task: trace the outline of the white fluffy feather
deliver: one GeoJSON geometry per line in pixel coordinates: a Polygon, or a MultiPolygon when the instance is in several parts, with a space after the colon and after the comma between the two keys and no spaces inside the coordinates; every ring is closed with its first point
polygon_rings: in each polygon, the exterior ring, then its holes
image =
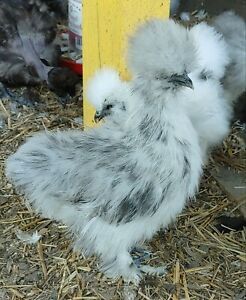
{"type": "Polygon", "coordinates": [[[108,68],[104,68],[97,71],[93,77],[89,79],[89,83],[87,89],[87,96],[91,103],[97,103],[96,108],[96,114],[99,113],[103,118],[107,118],[107,121],[123,125],[127,117],[130,113],[135,97],[132,97],[132,91],[131,84],[127,82],[121,80],[118,73],[113,69],[108,68]],[[124,114],[127,109],[128,114],[124,114]]]}
{"type": "Polygon", "coordinates": [[[227,47],[227,45],[221,34],[216,31],[213,27],[209,26],[205,23],[201,23],[192,27],[190,31],[194,39],[199,63],[199,68],[211,72],[213,77],[219,80],[224,76],[226,68],[230,61],[229,57],[229,53],[227,47]]]}
{"type": "Polygon", "coordinates": [[[230,122],[232,113],[231,108],[228,104],[228,100],[222,87],[220,81],[226,72],[226,68],[230,62],[229,53],[226,43],[222,35],[216,32],[215,29],[205,23],[201,23],[194,26],[190,31],[194,39],[194,43],[198,62],[196,71],[189,74],[194,86],[194,91],[186,90],[183,91],[187,98],[183,103],[187,110],[187,113],[190,117],[194,126],[198,132],[203,153],[203,159],[206,163],[209,149],[220,144],[229,132],[230,128],[230,122]]]}
{"type": "Polygon", "coordinates": [[[96,110],[100,110],[105,99],[111,94],[113,90],[116,90],[120,85],[121,87],[121,82],[119,74],[117,71],[109,68],[105,68],[98,71],[94,74],[94,75],[89,81],[87,85],[86,94],[88,99],[92,104],[95,108],[96,110]]]}
{"type": "Polygon", "coordinates": [[[42,235],[41,235],[36,231],[31,234],[26,232],[20,231],[22,230],[17,230],[16,233],[17,238],[25,243],[30,244],[35,244],[41,239],[42,235]]]}
{"type": "Polygon", "coordinates": [[[129,39],[130,48],[128,52],[128,66],[133,74],[149,74],[149,76],[153,76],[153,74],[165,72],[168,75],[175,73],[173,72],[180,73],[184,68],[188,73],[193,69],[195,64],[194,56],[194,49],[193,40],[187,29],[183,26],[170,19],[168,20],[158,20],[158,19],[148,23],[150,24],[147,29],[144,26],[140,26],[137,31],[137,38],[129,39]],[[179,36],[179,39],[173,40],[173,35],[179,36]],[[167,47],[166,51],[163,51],[163,47],[167,47]],[[176,61],[181,63],[179,64],[175,63],[176,61]],[[172,56],[172,60],[168,59],[172,56]]]}
{"type": "Polygon", "coordinates": [[[202,150],[204,163],[207,162],[209,150],[213,147],[219,145],[228,134],[230,130],[230,122],[232,113],[223,89],[219,82],[217,80],[213,79],[204,80],[199,77],[199,72],[195,72],[188,75],[193,80],[194,90],[184,90],[184,96],[186,99],[183,104],[187,111],[187,113],[191,120],[200,138],[200,143],[202,150]]]}

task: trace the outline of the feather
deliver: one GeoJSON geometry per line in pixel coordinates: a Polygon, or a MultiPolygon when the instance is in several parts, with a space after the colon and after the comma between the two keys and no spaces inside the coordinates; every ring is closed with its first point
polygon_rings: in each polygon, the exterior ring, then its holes
{"type": "Polygon", "coordinates": [[[37,231],[32,233],[32,234],[24,232],[20,230],[17,230],[16,232],[16,236],[19,237],[17,238],[27,244],[36,244],[40,239],[42,237],[37,231]]]}
{"type": "Polygon", "coordinates": [[[95,73],[95,74],[92,79],[88,82],[87,87],[87,96],[90,101],[94,107],[98,110],[101,109],[106,97],[115,89],[116,89],[121,85],[121,81],[119,75],[115,70],[107,68],[105,68],[95,73]]]}

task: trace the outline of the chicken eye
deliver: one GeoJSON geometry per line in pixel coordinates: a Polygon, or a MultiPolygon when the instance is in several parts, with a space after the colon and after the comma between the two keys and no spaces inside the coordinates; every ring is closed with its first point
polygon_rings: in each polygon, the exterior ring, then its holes
{"type": "Polygon", "coordinates": [[[205,73],[201,73],[199,77],[201,78],[199,79],[206,80],[207,80],[207,77],[205,73]]]}
{"type": "Polygon", "coordinates": [[[106,106],[106,110],[110,110],[113,106],[114,105],[109,104],[106,106]]]}
{"type": "Polygon", "coordinates": [[[208,71],[204,70],[199,74],[199,78],[202,80],[207,80],[212,77],[212,74],[208,71]]]}

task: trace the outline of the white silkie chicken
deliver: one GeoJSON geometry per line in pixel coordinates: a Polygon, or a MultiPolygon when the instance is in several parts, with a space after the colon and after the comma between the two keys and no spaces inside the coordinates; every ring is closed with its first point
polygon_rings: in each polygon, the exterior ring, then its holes
{"type": "Polygon", "coordinates": [[[107,122],[100,127],[83,132],[73,130],[62,132],[42,132],[30,138],[7,160],[6,173],[17,189],[22,191],[35,210],[46,217],[63,222],[69,226],[74,234],[76,247],[86,254],[96,254],[101,258],[103,272],[108,276],[114,278],[122,277],[127,281],[139,282],[141,278],[141,271],[153,270],[145,266],[137,267],[130,254],[132,248],[139,243],[151,238],[159,229],[167,227],[183,209],[188,199],[194,195],[198,186],[202,167],[201,151],[197,134],[182,104],[186,100],[182,95],[184,89],[192,88],[192,82],[187,75],[192,69],[195,55],[194,48],[189,32],[183,27],[172,21],[153,20],[141,26],[132,37],[129,47],[129,57],[134,58],[137,50],[140,60],[131,63],[137,68],[139,61],[146,61],[129,86],[128,97],[132,98],[133,105],[127,122],[123,128],[107,122]]]}

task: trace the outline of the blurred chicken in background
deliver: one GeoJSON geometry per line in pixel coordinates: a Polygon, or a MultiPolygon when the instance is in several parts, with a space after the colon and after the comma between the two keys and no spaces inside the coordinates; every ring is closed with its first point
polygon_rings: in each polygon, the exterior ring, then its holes
{"type": "Polygon", "coordinates": [[[3,0],[0,4],[0,81],[4,84],[12,86],[32,86],[46,83],[48,87],[58,95],[61,103],[65,105],[69,97],[74,95],[75,91],[75,86],[79,81],[78,76],[68,69],[58,67],[58,63],[61,53],[60,47],[56,44],[55,40],[57,32],[57,26],[58,20],[65,14],[65,2],[60,1],[20,0],[13,0],[7,1],[3,0]]]}
{"type": "Polygon", "coordinates": [[[222,81],[223,82],[223,86],[229,98],[231,104],[235,104],[238,99],[238,102],[235,107],[237,115],[242,122],[246,122],[246,93],[245,95],[246,87],[246,23],[243,18],[236,14],[232,11],[228,11],[219,15],[212,20],[212,24],[218,32],[222,33],[228,47],[230,59],[230,64],[226,71],[225,75],[222,81]]]}
{"type": "Polygon", "coordinates": [[[234,106],[234,119],[238,120],[242,123],[246,123],[246,43],[246,25],[245,21],[246,17],[246,0],[237,0],[233,1],[227,0],[219,0],[215,1],[203,0],[170,0],[170,15],[189,23],[198,22],[205,19],[214,26],[216,30],[222,34],[228,45],[231,62],[223,79],[223,86],[230,101],[230,106],[234,106]]]}

